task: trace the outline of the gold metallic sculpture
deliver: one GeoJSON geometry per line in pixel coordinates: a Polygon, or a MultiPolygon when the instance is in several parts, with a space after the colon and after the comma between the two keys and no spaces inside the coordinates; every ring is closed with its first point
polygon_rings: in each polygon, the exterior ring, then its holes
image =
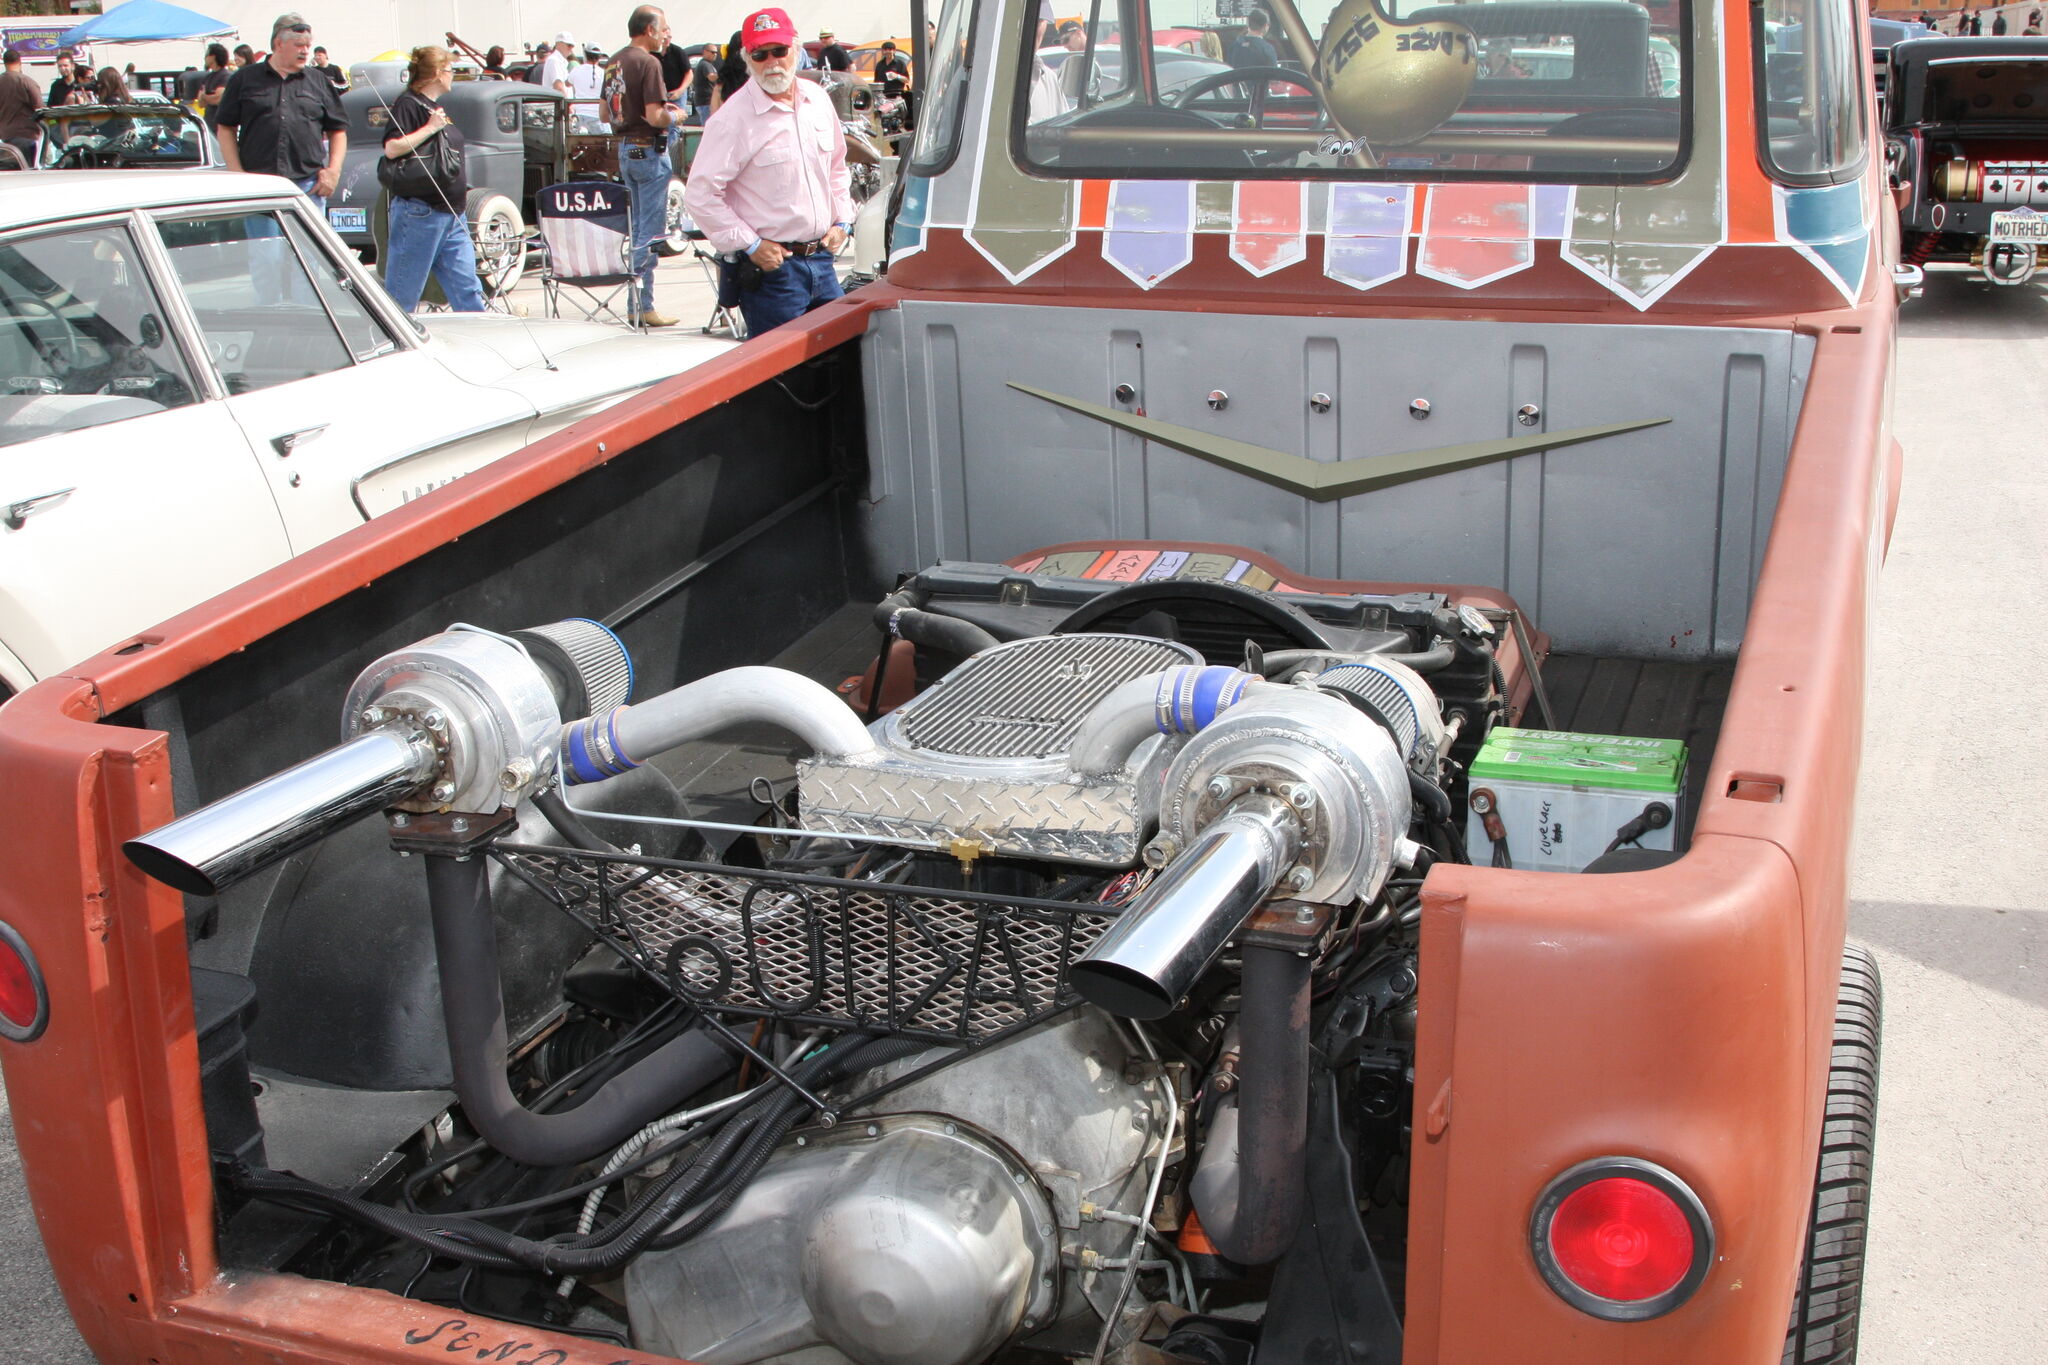
{"type": "Polygon", "coordinates": [[[1316,71],[1331,118],[1350,137],[1385,146],[1412,143],[1438,128],[1460,107],[1470,90],[1478,69],[1478,48],[1472,32],[1461,24],[1445,22],[1401,22],[1388,17],[1374,0],[1346,0],[1332,12],[1321,41],[1316,71]]]}

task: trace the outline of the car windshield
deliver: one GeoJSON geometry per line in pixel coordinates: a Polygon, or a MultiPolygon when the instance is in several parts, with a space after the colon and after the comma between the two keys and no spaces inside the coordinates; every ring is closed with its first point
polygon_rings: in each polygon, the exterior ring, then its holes
{"type": "Polygon", "coordinates": [[[44,138],[39,164],[47,169],[197,166],[204,163],[203,127],[196,119],[174,105],[154,104],[133,106],[76,107],[45,111],[41,117],[44,138]]]}
{"type": "Polygon", "coordinates": [[[2048,98],[2042,98],[2043,85],[2048,83],[2048,60],[2002,57],[1993,61],[1973,58],[1934,61],[1928,65],[1922,118],[1927,122],[1941,124],[1973,123],[1978,124],[2016,123],[2038,125],[2048,121],[2048,98]]]}
{"type": "Polygon", "coordinates": [[[1478,4],[1420,3],[1415,0],[1344,0],[1325,13],[1303,12],[1290,3],[1218,5],[1205,21],[1190,0],[1096,0],[1085,15],[1056,24],[1033,18],[1019,100],[1025,160],[1043,171],[1077,176],[1245,178],[1302,176],[1440,178],[1624,181],[1666,178],[1680,166],[1687,73],[1685,0],[1642,5],[1626,0],[1499,0],[1478,4]],[[1130,33],[1147,33],[1144,62],[1126,61],[1130,33]]]}

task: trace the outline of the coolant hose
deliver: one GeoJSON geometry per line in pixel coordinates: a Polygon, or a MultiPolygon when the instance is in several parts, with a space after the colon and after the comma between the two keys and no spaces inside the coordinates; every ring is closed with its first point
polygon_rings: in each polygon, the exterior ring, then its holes
{"type": "Polygon", "coordinates": [[[496,926],[485,858],[426,857],[428,892],[454,1087],[467,1119],[492,1147],[521,1164],[544,1167],[572,1164],[610,1152],[648,1122],[677,1108],[686,1098],[732,1068],[733,1058],[702,1030],[686,1031],[611,1079],[571,1110],[541,1115],[526,1109],[511,1092],[505,1070],[508,1036],[501,991],[496,926]]]}
{"type": "Polygon", "coordinates": [[[1237,1161],[1234,1208],[1198,1207],[1204,1229],[1224,1256],[1245,1266],[1265,1265],[1281,1257],[1292,1243],[1304,1210],[1309,1080],[1310,960],[1286,949],[1245,946],[1243,950],[1238,1086],[1235,1094],[1237,1161]]]}
{"type": "Polygon", "coordinates": [[[1000,644],[998,637],[983,627],[960,618],[923,610],[925,594],[900,589],[881,600],[874,613],[875,623],[885,634],[963,658],[1000,644]]]}

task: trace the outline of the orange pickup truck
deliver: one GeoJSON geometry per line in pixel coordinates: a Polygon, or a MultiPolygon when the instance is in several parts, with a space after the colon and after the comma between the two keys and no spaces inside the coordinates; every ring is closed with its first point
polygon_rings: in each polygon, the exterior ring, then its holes
{"type": "MultiPolygon", "coordinates": [[[[987,1362],[1813,1365],[1854,1359],[1879,1016],[1876,973],[1843,935],[1867,622],[1901,472],[1889,416],[1897,256],[1860,12],[1846,2],[1530,0],[1459,6],[1344,0],[1324,22],[1272,0],[1277,63],[1164,94],[1148,58],[1043,68],[1036,2],[955,0],[939,8],[884,279],[378,519],[28,690],[0,713],[0,819],[12,857],[0,895],[0,1059],[49,1256],[84,1336],[106,1360],[971,1365],[987,1362]],[[1797,79],[1764,37],[1790,16],[1806,25],[1797,79]],[[1490,53],[1567,53],[1535,80],[1490,53]]],[[[1089,29],[1152,30],[1148,0],[1105,0],[1089,29]]]]}

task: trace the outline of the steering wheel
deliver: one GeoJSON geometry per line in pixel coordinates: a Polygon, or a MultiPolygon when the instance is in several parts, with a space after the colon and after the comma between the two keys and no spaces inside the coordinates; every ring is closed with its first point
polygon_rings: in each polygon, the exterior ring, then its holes
{"type": "Polygon", "coordinates": [[[1078,607],[1052,629],[1055,634],[1079,633],[1103,628],[1099,623],[1115,619],[1114,629],[1127,629],[1141,618],[1156,612],[1170,617],[1187,616],[1204,627],[1205,636],[1220,630],[1239,629],[1276,632],[1294,647],[1328,648],[1330,643],[1316,623],[1296,606],[1236,583],[1208,580],[1170,580],[1133,583],[1104,593],[1078,607]]]}
{"type": "Polygon", "coordinates": [[[1220,89],[1241,85],[1250,86],[1245,122],[1239,127],[1263,130],[1270,82],[1278,81],[1305,89],[1317,100],[1317,126],[1327,121],[1320,90],[1310,77],[1299,71],[1277,66],[1239,68],[1212,73],[1197,79],[1175,93],[1170,103],[1172,108],[1185,109],[1196,99],[1220,89]]]}
{"type": "MultiPolygon", "coordinates": [[[[31,306],[47,314],[57,327],[63,343],[65,369],[67,373],[84,369],[77,333],[54,306],[34,295],[12,295],[5,300],[8,310],[17,310],[23,305],[31,306]]],[[[54,352],[56,344],[44,340],[26,317],[15,311],[11,311],[3,317],[21,328],[39,349],[47,347],[54,352]]]]}

